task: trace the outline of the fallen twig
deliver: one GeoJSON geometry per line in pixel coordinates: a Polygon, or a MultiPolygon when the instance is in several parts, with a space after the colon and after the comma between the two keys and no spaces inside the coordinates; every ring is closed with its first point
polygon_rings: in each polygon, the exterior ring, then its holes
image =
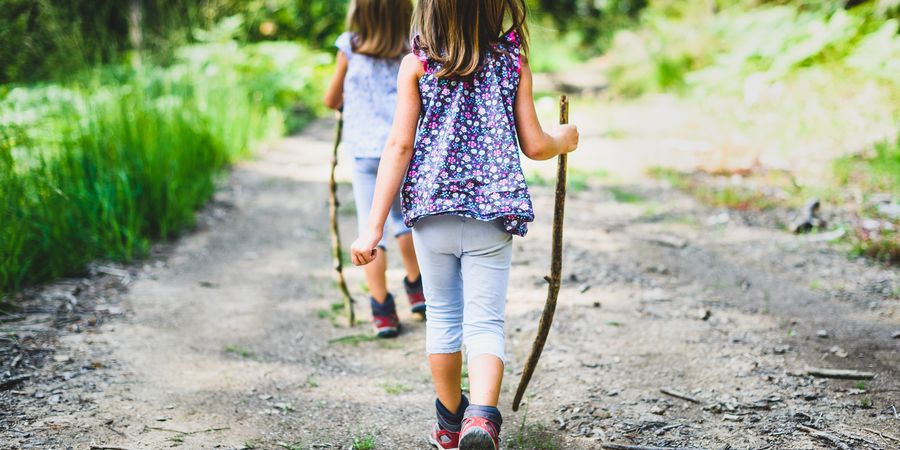
{"type": "Polygon", "coordinates": [[[93,450],[131,450],[131,449],[123,447],[107,446],[91,446],[90,449],[93,450]]]}
{"type": "Polygon", "coordinates": [[[839,448],[842,450],[852,450],[852,448],[837,437],[829,433],[809,427],[802,425],[797,425],[797,428],[813,437],[826,441],[839,448]]]}
{"type": "Polygon", "coordinates": [[[663,394],[667,395],[683,400],[698,404],[703,403],[699,400],[682,393],[664,388],[660,389],[660,391],[663,394]]]}
{"type": "Polygon", "coordinates": [[[673,429],[676,429],[684,426],[684,424],[671,424],[673,425],[668,425],[660,428],[655,431],[654,433],[659,436],[660,436],[673,429]]]}
{"type": "Polygon", "coordinates": [[[877,435],[883,438],[892,440],[896,442],[900,442],[900,438],[891,435],[886,433],[868,428],[863,427],[862,430],[866,431],[873,434],[877,435]]]}
{"type": "Polygon", "coordinates": [[[807,368],[806,373],[811,376],[817,377],[854,380],[867,380],[875,378],[875,374],[871,372],[865,372],[854,370],[826,369],[822,368],[807,368]]]}
{"type": "Polygon", "coordinates": [[[169,432],[175,433],[183,435],[191,435],[209,432],[213,432],[227,430],[231,428],[225,427],[211,428],[199,430],[191,431],[183,431],[172,429],[165,428],[161,427],[156,427],[146,426],[147,429],[158,431],[169,432]]]}
{"type": "Polygon", "coordinates": [[[117,430],[111,426],[106,424],[105,423],[104,427],[115,433],[124,438],[126,438],[128,437],[124,432],[117,430]]]}
{"type": "Polygon", "coordinates": [[[28,379],[33,375],[30,374],[24,374],[8,378],[4,380],[0,381],[0,390],[4,390],[12,387],[28,379]]]}
{"type": "Polygon", "coordinates": [[[601,448],[609,450],[701,450],[701,449],[686,447],[653,447],[634,445],[612,444],[602,444],[601,448]]]}

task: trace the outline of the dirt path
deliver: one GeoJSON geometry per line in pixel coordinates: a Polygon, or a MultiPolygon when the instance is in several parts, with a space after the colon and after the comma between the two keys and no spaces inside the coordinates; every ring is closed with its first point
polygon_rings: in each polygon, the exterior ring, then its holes
{"type": "MultiPolygon", "coordinates": [[[[572,194],[569,206],[564,284],[556,323],[524,412],[514,413],[508,407],[544,301],[552,194],[546,187],[533,189],[539,219],[526,239],[517,240],[508,312],[508,347],[511,358],[503,401],[507,448],[595,449],[604,441],[704,448],[807,449],[833,446],[800,430],[800,425],[823,429],[853,448],[897,448],[900,444],[866,429],[900,436],[900,299],[900,273],[850,259],[825,245],[773,230],[744,226],[740,217],[707,209],[671,189],[639,176],[588,180],[586,188],[572,194]],[[807,366],[873,371],[877,378],[864,382],[816,379],[803,373],[807,366]],[[697,404],[660,393],[664,387],[696,399],[697,404]]],[[[57,356],[34,366],[34,379],[0,392],[0,440],[3,448],[350,448],[354,439],[373,438],[379,449],[423,449],[433,401],[423,350],[424,324],[403,315],[406,332],[396,341],[370,341],[355,336],[369,331],[365,326],[353,330],[331,324],[331,304],[338,300],[329,267],[325,179],[332,124],[323,120],[300,136],[282,141],[256,161],[241,164],[204,215],[199,228],[142,266],[129,269],[133,280],[127,290],[108,290],[103,300],[123,308],[125,318],[106,321],[94,331],[61,330],[51,343],[40,344],[57,356]]],[[[588,132],[580,162],[606,161],[639,142],[610,142],[588,132]]],[[[640,174],[639,165],[659,164],[650,149],[626,159],[624,173],[640,174]]],[[[347,187],[342,221],[347,239],[354,234],[352,205],[347,187]]],[[[363,300],[361,271],[349,270],[351,287],[363,300]]],[[[401,275],[394,264],[390,277],[396,292],[401,275]]]]}

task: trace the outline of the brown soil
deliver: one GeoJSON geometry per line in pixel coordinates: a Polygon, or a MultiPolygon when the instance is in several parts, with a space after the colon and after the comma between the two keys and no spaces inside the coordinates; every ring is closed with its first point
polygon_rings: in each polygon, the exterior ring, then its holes
{"type": "MultiPolygon", "coordinates": [[[[801,430],[803,425],[823,430],[853,448],[889,449],[900,445],[877,431],[900,438],[900,299],[900,272],[850,258],[841,249],[769,228],[747,225],[737,216],[706,208],[663,184],[638,176],[591,180],[568,200],[563,286],[556,321],[524,409],[515,414],[508,408],[544,302],[553,193],[547,187],[533,189],[538,219],[527,238],[517,239],[507,321],[509,364],[503,400],[505,448],[596,449],[604,442],[714,449],[828,449],[835,445],[801,430]],[[864,383],[809,377],[806,367],[853,369],[875,372],[876,378],[864,383]],[[697,403],[662,394],[661,388],[682,393],[697,403]]],[[[330,269],[325,183],[332,123],[323,120],[299,136],[282,141],[256,161],[240,164],[202,216],[198,229],[175,243],[161,246],[150,260],[126,269],[131,280],[108,274],[77,281],[69,280],[26,293],[21,300],[26,309],[16,321],[2,322],[0,380],[23,374],[31,377],[0,389],[0,448],[351,448],[354,439],[372,435],[379,449],[425,449],[424,434],[431,422],[433,396],[423,350],[424,324],[403,313],[405,334],[390,342],[340,338],[369,333],[366,325],[351,330],[332,317],[331,305],[339,300],[330,269]]],[[[580,160],[617,154],[601,137],[587,135],[580,160]]],[[[359,269],[347,269],[363,320],[368,317],[359,269]]],[[[343,234],[348,242],[355,230],[348,186],[344,186],[343,234]]],[[[390,275],[395,292],[401,290],[399,266],[394,259],[390,275]]],[[[641,173],[634,166],[649,161],[628,157],[626,173],[641,173]]]]}

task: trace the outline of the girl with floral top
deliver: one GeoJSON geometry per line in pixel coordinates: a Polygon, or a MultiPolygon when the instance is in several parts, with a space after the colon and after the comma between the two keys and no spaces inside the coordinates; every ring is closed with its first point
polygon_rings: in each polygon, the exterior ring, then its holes
{"type": "Polygon", "coordinates": [[[413,53],[403,59],[398,80],[398,101],[392,130],[381,160],[368,228],[352,246],[352,261],[359,266],[378,262],[380,255],[375,251],[396,194],[401,193],[405,223],[411,227],[421,267],[428,308],[426,347],[436,390],[437,421],[428,438],[438,449],[498,450],[501,415],[497,408],[505,360],[504,314],[511,259],[512,235],[524,235],[535,214],[520,164],[519,150],[531,159],[545,160],[576,149],[579,137],[575,126],[564,126],[551,134],[545,133],[537,119],[532,93],[532,76],[526,57],[528,47],[524,0],[419,0],[414,17],[413,53]],[[466,347],[471,401],[461,394],[462,346],[466,347]]]}
{"type": "MultiPolygon", "coordinates": [[[[354,155],[354,172],[352,182],[360,234],[367,232],[376,176],[382,152],[392,124],[397,96],[397,77],[402,57],[409,51],[408,40],[412,7],[410,0],[354,0],[350,6],[347,23],[348,32],[343,33],[336,41],[338,52],[335,73],[326,94],[325,103],[328,107],[343,111],[345,125],[343,133],[343,144],[354,155]]],[[[387,289],[386,271],[387,265],[384,242],[379,238],[376,253],[384,255],[364,269],[370,293],[374,328],[379,337],[396,337],[400,326],[393,297],[387,289]]],[[[403,222],[399,195],[390,200],[388,217],[407,272],[404,282],[412,311],[424,315],[425,305],[421,278],[410,230],[403,222]]]]}

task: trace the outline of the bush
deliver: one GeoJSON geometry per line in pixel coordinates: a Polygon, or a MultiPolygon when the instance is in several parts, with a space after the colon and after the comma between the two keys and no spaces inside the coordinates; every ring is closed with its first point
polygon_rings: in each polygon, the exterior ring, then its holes
{"type": "Polygon", "coordinates": [[[637,95],[647,92],[676,91],[701,87],[740,91],[747,76],[770,83],[796,74],[808,68],[824,67],[834,72],[879,79],[887,83],[900,83],[895,75],[900,69],[900,38],[897,34],[897,19],[888,19],[870,2],[849,10],[838,7],[836,1],[808,1],[795,5],[727,8],[719,11],[686,10],[688,4],[696,6],[697,2],[676,2],[677,8],[664,2],[651,8],[642,17],[642,27],[636,32],[618,32],[610,53],[612,63],[610,73],[613,89],[624,95],[637,95]]]}
{"type": "Polygon", "coordinates": [[[212,195],[219,172],[236,158],[246,154],[254,143],[284,131],[285,112],[299,102],[310,104],[318,99],[322,64],[329,62],[330,58],[288,43],[264,44],[240,47],[233,43],[191,46],[181,52],[181,61],[169,68],[150,67],[140,71],[121,68],[104,70],[71,87],[52,85],[7,90],[0,103],[0,292],[9,292],[36,282],[76,273],[94,259],[126,261],[145,253],[153,239],[168,239],[193,224],[195,211],[212,195]]]}
{"type": "Polygon", "coordinates": [[[0,75],[0,84],[66,79],[68,75],[97,65],[126,63],[134,59],[136,47],[140,47],[143,60],[166,66],[172,62],[177,50],[184,45],[196,42],[195,31],[209,28],[225,18],[239,15],[245,18],[234,37],[241,42],[255,42],[265,40],[294,40],[316,48],[329,48],[342,28],[348,0],[311,1],[302,0],[207,0],[200,2],[189,0],[5,0],[0,3],[0,75]]]}

